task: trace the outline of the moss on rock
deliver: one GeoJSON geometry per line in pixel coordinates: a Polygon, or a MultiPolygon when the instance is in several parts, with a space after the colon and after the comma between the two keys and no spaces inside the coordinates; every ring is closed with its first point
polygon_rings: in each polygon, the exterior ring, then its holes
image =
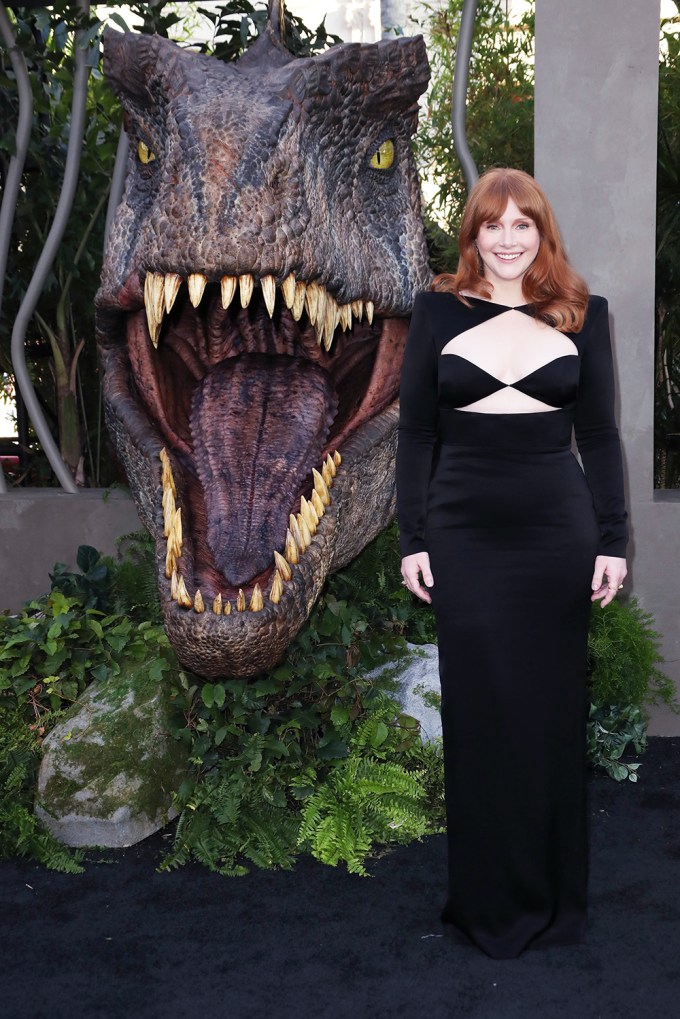
{"type": "Polygon", "coordinates": [[[134,844],[160,828],[173,816],[172,796],[187,771],[187,749],[169,736],[170,691],[164,683],[150,677],[148,663],[141,663],[116,676],[90,686],[66,718],[55,727],[43,745],[45,753],[39,775],[36,812],[57,838],[68,845],[120,847],[134,844]]]}

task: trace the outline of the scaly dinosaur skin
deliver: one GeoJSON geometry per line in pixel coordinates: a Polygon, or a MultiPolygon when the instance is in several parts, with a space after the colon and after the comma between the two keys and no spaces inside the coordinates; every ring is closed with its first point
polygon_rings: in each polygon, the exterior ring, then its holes
{"type": "Polygon", "coordinates": [[[420,36],[368,45],[343,44],[312,58],[292,58],[270,25],[242,59],[231,65],[184,50],[162,38],[106,31],[104,73],[123,102],[131,145],[126,189],[111,231],[96,307],[108,427],[127,473],[141,518],[156,540],[159,587],[168,635],[183,664],[205,676],[251,676],[275,665],[311,611],[328,573],[348,563],[389,521],[393,513],[398,384],[409,314],[415,293],[429,284],[430,274],[420,213],[419,184],[409,145],[430,68],[420,36]]]}

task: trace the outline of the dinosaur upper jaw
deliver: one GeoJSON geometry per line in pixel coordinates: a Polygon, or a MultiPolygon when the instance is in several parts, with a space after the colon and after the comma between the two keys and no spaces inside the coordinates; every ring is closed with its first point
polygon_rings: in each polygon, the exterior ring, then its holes
{"type": "Polygon", "coordinates": [[[253,675],[275,664],[308,616],[328,573],[350,561],[391,518],[395,492],[391,478],[396,439],[396,399],[408,320],[375,312],[369,299],[358,297],[339,305],[323,283],[286,277],[223,276],[209,282],[199,274],[180,275],[166,270],[132,274],[115,296],[99,296],[98,328],[106,373],[107,418],[146,524],[156,536],[160,589],[168,633],[180,660],[207,675],[253,675]]]}

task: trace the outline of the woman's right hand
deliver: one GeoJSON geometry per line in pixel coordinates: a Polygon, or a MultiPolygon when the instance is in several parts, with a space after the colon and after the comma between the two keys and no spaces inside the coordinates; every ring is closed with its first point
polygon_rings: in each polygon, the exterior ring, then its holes
{"type": "Polygon", "coordinates": [[[401,569],[403,582],[408,589],[423,601],[431,603],[432,599],[426,588],[435,585],[431,571],[428,552],[423,551],[402,558],[401,569]],[[423,583],[426,587],[421,586],[420,579],[421,573],[423,583]]]}

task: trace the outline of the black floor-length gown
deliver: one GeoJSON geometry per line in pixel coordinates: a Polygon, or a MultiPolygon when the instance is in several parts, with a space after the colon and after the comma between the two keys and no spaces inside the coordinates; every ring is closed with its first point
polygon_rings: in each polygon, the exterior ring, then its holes
{"type": "Polygon", "coordinates": [[[449,863],[449,896],[441,916],[496,959],[515,957],[531,944],[567,944],[582,941],[586,924],[587,846],[585,786],[586,658],[592,575],[596,555],[625,556],[626,529],[619,439],[614,418],[614,391],[606,300],[591,296],[582,332],[563,334],[536,322],[530,306],[512,308],[471,297],[468,307],[449,293],[424,293],[416,298],[403,369],[397,469],[397,502],[403,556],[427,549],[434,578],[433,599],[439,643],[449,863]],[[506,329],[516,357],[527,337],[521,379],[512,375],[512,357],[498,356],[506,329]],[[585,473],[570,450],[573,425],[585,473]]]}

